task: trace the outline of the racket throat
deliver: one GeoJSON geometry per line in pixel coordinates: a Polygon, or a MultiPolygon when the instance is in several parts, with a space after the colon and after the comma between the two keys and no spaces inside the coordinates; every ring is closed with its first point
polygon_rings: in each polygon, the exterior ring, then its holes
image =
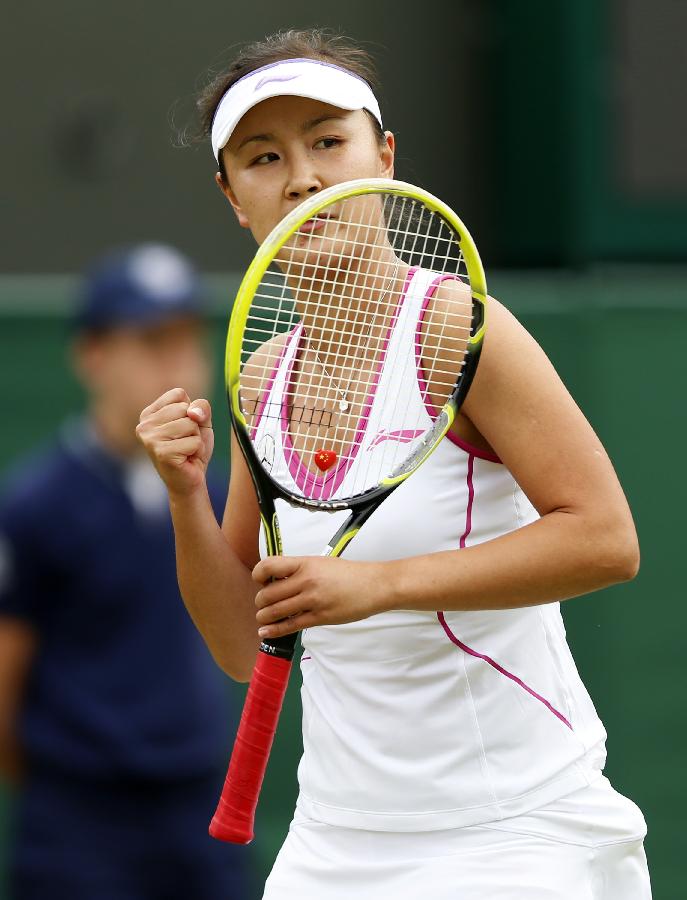
{"type": "Polygon", "coordinates": [[[393,488],[382,495],[366,505],[354,510],[348,518],[334,535],[330,542],[319,555],[327,557],[339,557],[369,517],[393,488]]]}

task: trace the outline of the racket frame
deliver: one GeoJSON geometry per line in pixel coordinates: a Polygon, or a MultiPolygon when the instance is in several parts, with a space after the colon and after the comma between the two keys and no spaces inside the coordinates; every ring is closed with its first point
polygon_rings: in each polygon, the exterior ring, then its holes
{"type": "Polygon", "coordinates": [[[274,498],[278,497],[297,507],[330,511],[349,509],[352,515],[336,534],[323,555],[339,556],[370,513],[359,519],[367,507],[372,510],[393,490],[422,464],[450,428],[470,386],[478,360],[486,325],[486,281],[483,267],[473,240],[463,223],[447,205],[430,193],[408,183],[384,178],[371,178],[344,182],[324,190],[301,204],[278,223],[259,248],[238,289],[229,324],[225,360],[225,381],[232,425],[254,482],[264,528],[268,555],[281,555],[282,545],[274,498]],[[413,465],[400,474],[382,479],[379,484],[348,500],[319,500],[292,493],[264,471],[249,435],[249,427],[240,405],[240,379],[244,333],[254,296],[268,268],[284,245],[301,226],[335,201],[377,192],[416,199],[441,216],[460,238],[460,247],[469,277],[473,301],[482,312],[467,344],[464,368],[457,376],[454,390],[436,418],[440,425],[425,452],[419,454],[413,465]]]}
{"type": "MultiPolygon", "coordinates": [[[[339,183],[306,200],[279,222],[260,246],[239,287],[230,318],[225,355],[225,380],[232,426],[255,487],[268,555],[282,555],[282,544],[275,502],[277,497],[297,507],[333,511],[348,509],[350,513],[321,555],[338,557],[382,501],[424,463],[450,428],[469,389],[476,370],[486,326],[487,292],[484,270],[473,240],[462,222],[448,206],[428,192],[404,182],[383,178],[373,178],[339,183]],[[473,305],[473,323],[462,366],[451,395],[437,415],[431,441],[426,441],[399,473],[386,476],[377,485],[347,500],[316,500],[292,493],[270,476],[263,467],[249,435],[249,427],[240,404],[240,378],[243,355],[243,337],[254,297],[268,268],[289,238],[306,222],[334,202],[376,192],[419,200],[429,209],[439,214],[457,235],[469,279],[473,305]]],[[[255,810],[286,688],[298,634],[291,634],[280,638],[262,640],[221,799],[210,826],[210,834],[219,839],[244,844],[252,841],[255,810]]]]}

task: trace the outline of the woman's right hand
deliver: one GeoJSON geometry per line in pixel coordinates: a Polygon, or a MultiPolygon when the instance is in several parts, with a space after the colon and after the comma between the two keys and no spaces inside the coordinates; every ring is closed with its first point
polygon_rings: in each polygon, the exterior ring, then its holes
{"type": "Polygon", "coordinates": [[[214,437],[210,404],[206,399],[191,400],[183,388],[175,388],[166,392],[142,411],[136,433],[171,494],[184,495],[192,493],[204,483],[206,471],[214,446],[214,437]]]}

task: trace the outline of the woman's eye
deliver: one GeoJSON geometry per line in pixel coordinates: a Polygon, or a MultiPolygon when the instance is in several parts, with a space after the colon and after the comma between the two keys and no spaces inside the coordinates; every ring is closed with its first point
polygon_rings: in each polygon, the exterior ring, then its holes
{"type": "Polygon", "coordinates": [[[277,154],[273,152],[269,152],[262,155],[258,157],[253,161],[252,165],[264,165],[268,163],[276,160],[279,158],[277,154]]]}
{"type": "Polygon", "coordinates": [[[321,139],[316,142],[315,147],[317,149],[329,149],[338,145],[342,142],[340,139],[332,137],[327,137],[321,139]]]}

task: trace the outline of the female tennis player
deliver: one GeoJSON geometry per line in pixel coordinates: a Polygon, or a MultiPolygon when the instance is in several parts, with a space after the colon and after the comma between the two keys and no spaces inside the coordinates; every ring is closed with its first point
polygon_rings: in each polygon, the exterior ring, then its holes
{"type": "MultiPolygon", "coordinates": [[[[635,577],[639,550],[632,518],[611,464],[602,446],[538,345],[502,305],[490,299],[489,324],[477,373],[457,420],[432,457],[371,516],[341,560],[318,556],[333,532],[328,515],[279,505],[284,555],[261,558],[259,511],[248,469],[234,442],[228,503],[221,528],[215,522],[204,481],[213,446],[210,404],[173,388],[142,412],[138,433],[168,488],[176,533],[179,577],[186,605],[220,666],[238,681],[250,679],[260,640],[303,630],[303,756],[299,769],[300,794],[291,827],[265,887],[264,900],[348,900],[352,897],[451,900],[648,900],[651,891],[642,842],[646,828],[641,812],[604,778],[605,733],[568,650],[558,602],[635,577]]],[[[201,106],[217,162],[216,181],[239,221],[259,242],[298,204],[327,187],[355,178],[393,177],[395,140],[382,124],[370,59],[362,50],[319,31],[282,33],[248,47],[204,95],[201,106]]],[[[331,404],[348,404],[346,382],[331,386],[331,404]]],[[[326,377],[335,345],[317,363],[326,377]]],[[[379,291],[398,289],[394,270],[379,291]]]]}

